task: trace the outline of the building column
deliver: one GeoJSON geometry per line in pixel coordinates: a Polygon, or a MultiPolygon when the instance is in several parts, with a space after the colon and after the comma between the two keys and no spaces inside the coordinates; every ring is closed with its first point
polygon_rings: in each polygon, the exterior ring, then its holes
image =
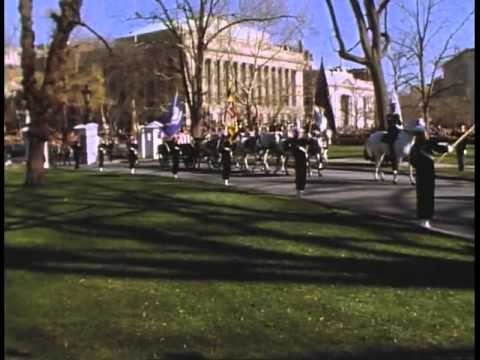
{"type": "Polygon", "coordinates": [[[295,107],[297,106],[297,102],[296,85],[296,75],[297,71],[296,70],[292,70],[291,73],[291,86],[292,102],[292,106],[295,107]]]}
{"type": "Polygon", "coordinates": [[[211,93],[211,104],[213,104],[217,103],[217,94],[218,90],[217,81],[218,83],[217,74],[217,60],[213,59],[212,59],[210,63],[211,75],[210,89],[211,93]]]}
{"type": "Polygon", "coordinates": [[[301,71],[297,70],[296,72],[295,70],[295,85],[296,103],[296,107],[298,112],[298,116],[303,117],[304,117],[304,113],[303,94],[303,71],[301,71]]]}
{"type": "Polygon", "coordinates": [[[264,72],[264,78],[265,96],[265,100],[264,102],[267,107],[269,107],[271,106],[270,97],[270,74],[270,68],[267,66],[265,66],[263,70],[264,72]]]}
{"type": "Polygon", "coordinates": [[[277,90],[277,72],[275,67],[272,67],[271,70],[271,103],[274,107],[278,105],[277,101],[278,97],[277,90]]]}
{"type": "Polygon", "coordinates": [[[278,68],[278,86],[279,92],[278,90],[279,102],[279,106],[282,107],[284,106],[284,97],[283,99],[284,93],[284,81],[283,70],[282,68],[278,68]]]}
{"type": "Polygon", "coordinates": [[[258,68],[257,71],[257,75],[258,95],[258,102],[256,102],[260,105],[264,105],[264,92],[263,73],[263,68],[258,68]]]}
{"type": "Polygon", "coordinates": [[[225,93],[225,82],[226,82],[224,70],[224,62],[221,60],[219,60],[219,67],[218,86],[218,101],[219,105],[224,103],[225,93]]]}

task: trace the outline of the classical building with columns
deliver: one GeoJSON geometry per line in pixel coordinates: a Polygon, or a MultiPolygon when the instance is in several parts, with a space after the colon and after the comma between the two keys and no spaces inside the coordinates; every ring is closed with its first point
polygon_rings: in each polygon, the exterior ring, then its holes
{"type": "MultiPolygon", "coordinates": [[[[341,67],[334,68],[326,69],[325,73],[329,89],[330,99],[335,118],[336,126],[339,131],[368,128],[374,127],[375,107],[374,87],[367,69],[345,69],[341,67]]],[[[305,90],[305,110],[308,118],[313,116],[313,106],[316,83],[319,71],[317,70],[306,70],[304,74],[305,90]]]]}
{"type": "MultiPolygon", "coordinates": [[[[245,121],[248,115],[260,125],[276,121],[292,122],[304,118],[303,86],[303,71],[309,64],[310,59],[300,44],[297,48],[275,45],[266,34],[247,26],[237,26],[222,34],[210,44],[205,54],[203,84],[205,122],[210,125],[220,124],[224,121],[229,90],[234,96],[236,106],[240,115],[240,119],[245,121]]],[[[183,91],[181,77],[178,71],[178,54],[171,36],[168,31],[157,25],[151,25],[117,40],[116,44],[130,49],[129,56],[140,56],[142,65],[130,71],[117,71],[117,79],[114,83],[114,90],[127,85],[124,79],[125,75],[137,78],[137,84],[129,87],[131,91],[140,88],[139,95],[145,97],[145,107],[152,108],[164,106],[178,90],[180,95],[183,91]]],[[[191,71],[195,65],[193,61],[189,61],[191,71]]],[[[112,86],[112,78],[106,82],[112,86]]],[[[190,123],[187,109],[187,125],[190,123]]],[[[186,50],[187,57],[191,50],[186,50]]]]}

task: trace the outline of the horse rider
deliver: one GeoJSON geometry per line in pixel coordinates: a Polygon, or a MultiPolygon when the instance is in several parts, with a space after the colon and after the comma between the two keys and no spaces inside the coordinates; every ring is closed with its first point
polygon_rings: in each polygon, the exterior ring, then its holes
{"type": "Polygon", "coordinates": [[[387,122],[387,133],[385,137],[384,136],[384,141],[389,145],[390,155],[392,163],[392,167],[393,171],[398,171],[398,163],[396,159],[396,155],[394,145],[400,131],[402,125],[399,114],[395,112],[396,108],[395,103],[391,102],[390,105],[390,111],[386,118],[387,122]]]}

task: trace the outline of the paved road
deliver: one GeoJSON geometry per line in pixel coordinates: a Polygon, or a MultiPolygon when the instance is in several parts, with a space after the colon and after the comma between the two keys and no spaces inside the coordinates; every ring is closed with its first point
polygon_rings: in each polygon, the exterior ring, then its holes
{"type": "MultiPolygon", "coordinates": [[[[391,176],[386,174],[387,182],[374,182],[372,172],[326,169],[321,177],[314,175],[308,178],[304,199],[317,201],[330,206],[350,209],[357,212],[379,215],[395,218],[400,221],[415,221],[416,207],[416,200],[415,187],[409,184],[407,176],[401,176],[399,184],[395,185],[391,184],[391,176]]],[[[474,240],[474,182],[454,179],[436,178],[436,209],[435,218],[432,224],[437,230],[459,235],[474,240]]],[[[295,195],[294,180],[293,176],[265,176],[260,174],[248,175],[233,171],[231,182],[232,186],[275,194],[295,195]]],[[[219,172],[212,173],[207,171],[191,172],[181,170],[180,178],[223,184],[219,172]]],[[[145,174],[167,176],[172,177],[171,172],[159,170],[156,162],[142,161],[137,169],[137,174],[145,174]]],[[[129,173],[126,164],[106,163],[106,171],[117,171],[129,173]]]]}

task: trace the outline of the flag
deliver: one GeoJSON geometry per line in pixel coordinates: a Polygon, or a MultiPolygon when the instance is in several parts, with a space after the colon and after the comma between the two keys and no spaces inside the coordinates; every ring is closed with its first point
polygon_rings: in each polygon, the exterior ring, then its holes
{"type": "Polygon", "coordinates": [[[177,97],[177,93],[174,98],[170,110],[162,117],[161,121],[164,125],[162,131],[169,137],[173,135],[180,129],[182,116],[183,114],[181,110],[177,105],[177,101],[178,95],[177,97]]]}
{"type": "Polygon", "coordinates": [[[314,117],[315,123],[317,127],[320,131],[325,131],[327,128],[327,124],[325,120],[324,121],[323,109],[322,109],[315,105],[314,108],[314,117]]]}
{"type": "Polygon", "coordinates": [[[391,93],[391,103],[394,103],[395,105],[396,111],[399,116],[401,122],[403,125],[403,120],[401,110],[398,94],[394,88],[391,93]]]}
{"type": "Polygon", "coordinates": [[[234,102],[234,98],[231,94],[228,98],[227,103],[226,112],[225,112],[227,131],[231,141],[232,140],[233,140],[238,131],[238,117],[234,102]]]}
{"type": "Polygon", "coordinates": [[[323,58],[321,64],[321,65],[317,79],[317,82],[315,96],[315,105],[324,109],[324,114],[327,120],[329,126],[335,133],[336,129],[334,115],[332,107],[329,96],[329,92],[328,85],[323,64],[323,58]]]}

